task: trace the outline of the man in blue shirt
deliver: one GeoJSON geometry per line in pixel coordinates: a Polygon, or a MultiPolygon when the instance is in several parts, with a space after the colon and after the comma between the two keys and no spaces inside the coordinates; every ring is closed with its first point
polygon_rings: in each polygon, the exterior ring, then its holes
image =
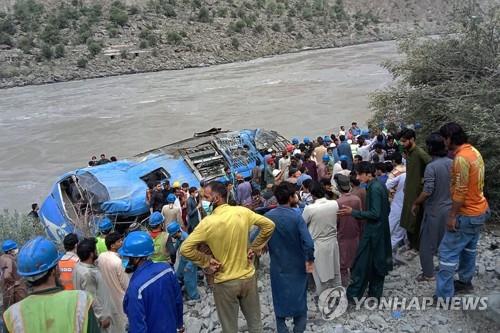
{"type": "Polygon", "coordinates": [[[343,135],[339,136],[339,138],[341,142],[337,148],[337,152],[339,156],[343,155],[347,156],[348,170],[352,170],[353,163],[353,159],[352,150],[350,145],[347,141],[345,136],[343,135]]]}
{"type": "Polygon", "coordinates": [[[184,332],[183,319],[183,307],[181,290],[173,269],[168,263],[153,263],[149,258],[154,252],[153,240],[148,233],[141,231],[135,231],[127,235],[119,252],[123,259],[127,272],[133,272],[128,288],[125,294],[123,306],[129,322],[128,333],[153,333],[160,332],[169,333],[184,332]]]}
{"type": "Polygon", "coordinates": [[[271,261],[270,266],[271,285],[276,319],[277,333],[289,332],[285,321],[287,317],[293,317],[294,325],[293,333],[305,332],[307,319],[307,293],[308,273],[312,273],[314,260],[314,243],[300,212],[296,207],[299,200],[293,184],[287,182],[283,182],[276,187],[274,193],[280,205],[264,215],[275,223],[276,228],[268,244],[271,261]]]}

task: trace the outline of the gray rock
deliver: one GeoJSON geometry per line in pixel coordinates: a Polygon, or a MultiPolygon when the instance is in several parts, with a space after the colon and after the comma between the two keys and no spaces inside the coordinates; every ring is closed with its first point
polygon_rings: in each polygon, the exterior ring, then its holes
{"type": "Polygon", "coordinates": [[[438,323],[442,325],[442,324],[446,324],[448,322],[448,318],[445,317],[439,314],[434,314],[433,313],[432,318],[438,321],[438,323]]]}
{"type": "Polygon", "coordinates": [[[185,322],[186,333],[200,333],[202,329],[203,325],[203,323],[200,319],[192,317],[187,317],[184,322],[185,322]]]}
{"type": "Polygon", "coordinates": [[[478,265],[477,272],[478,270],[478,275],[484,275],[486,272],[486,268],[484,264],[480,263],[478,265]]]}
{"type": "Polygon", "coordinates": [[[498,278],[500,278],[500,258],[497,257],[496,262],[495,269],[495,273],[496,273],[498,278]]]}
{"type": "Polygon", "coordinates": [[[400,331],[406,333],[412,333],[416,332],[415,328],[408,324],[403,324],[405,325],[401,326],[400,331]]]}
{"type": "Polygon", "coordinates": [[[368,318],[370,321],[378,327],[380,328],[384,328],[388,326],[387,322],[378,314],[371,314],[368,318]]]}

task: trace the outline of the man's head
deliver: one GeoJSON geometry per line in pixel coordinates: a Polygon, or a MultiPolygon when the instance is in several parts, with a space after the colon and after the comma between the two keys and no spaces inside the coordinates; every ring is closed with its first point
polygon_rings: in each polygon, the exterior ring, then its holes
{"type": "Polygon", "coordinates": [[[431,133],[426,139],[426,144],[428,152],[431,156],[442,157],[447,156],[447,152],[446,145],[444,138],[438,133],[431,133]]]}
{"type": "Polygon", "coordinates": [[[211,181],[205,188],[204,195],[207,201],[208,201],[213,205],[214,209],[219,206],[226,203],[227,199],[226,200],[228,191],[226,187],[223,183],[216,181],[211,181]]]}
{"type": "Polygon", "coordinates": [[[123,243],[123,237],[120,233],[115,231],[108,234],[105,238],[105,244],[107,249],[112,252],[117,252],[121,247],[123,243]]]}
{"type": "Polygon", "coordinates": [[[395,145],[394,144],[394,137],[390,135],[388,135],[386,139],[386,145],[391,146],[395,145]]]}
{"type": "Polygon", "coordinates": [[[379,162],[375,164],[375,175],[378,176],[382,176],[386,171],[386,166],[384,162],[379,162]]]}
{"type": "Polygon", "coordinates": [[[163,186],[165,190],[169,190],[170,188],[170,182],[169,180],[165,180],[163,184],[163,186]]]}
{"type": "Polygon", "coordinates": [[[343,131],[345,131],[345,126],[340,126],[340,130],[343,131]]]}
{"type": "Polygon", "coordinates": [[[76,234],[72,233],[65,235],[63,242],[64,249],[67,251],[74,251],[78,243],[78,237],[76,234]]]}
{"type": "Polygon", "coordinates": [[[324,139],[321,137],[317,137],[317,142],[319,147],[320,146],[324,144],[324,139]]]}
{"type": "Polygon", "coordinates": [[[301,187],[302,191],[306,193],[310,193],[310,189],[312,185],[313,181],[310,177],[309,179],[304,180],[301,187]]]}
{"type": "Polygon", "coordinates": [[[89,264],[95,262],[98,256],[97,251],[96,244],[97,242],[95,238],[86,238],[79,242],[77,247],[76,252],[79,258],[82,262],[89,263],[89,264]]]}
{"type": "Polygon", "coordinates": [[[383,145],[378,143],[374,145],[374,148],[377,154],[381,154],[383,151],[383,145]]]}
{"type": "Polygon", "coordinates": [[[349,177],[350,178],[350,182],[352,187],[358,187],[360,186],[360,182],[357,178],[357,173],[356,171],[352,171],[349,177]]]}
{"type": "Polygon", "coordinates": [[[404,149],[408,151],[415,146],[416,134],[414,130],[412,129],[404,128],[399,134],[400,139],[400,143],[403,145],[404,149]]]}
{"type": "Polygon", "coordinates": [[[365,137],[361,135],[357,137],[357,142],[360,147],[364,146],[365,142],[365,137]]]}
{"type": "Polygon", "coordinates": [[[292,207],[296,207],[299,201],[299,199],[296,193],[295,187],[294,185],[286,181],[281,183],[274,188],[274,195],[280,205],[289,205],[292,207]]]}
{"type": "Polygon", "coordinates": [[[325,191],[323,187],[319,182],[313,181],[310,187],[309,191],[313,197],[317,199],[324,198],[325,196],[325,191]]]}
{"type": "Polygon", "coordinates": [[[346,170],[348,169],[348,165],[347,161],[343,160],[344,161],[340,161],[340,163],[342,170],[346,170]]]}
{"type": "Polygon", "coordinates": [[[34,203],[31,205],[32,211],[37,212],[39,209],[39,207],[37,203],[34,203]]]}
{"type": "Polygon", "coordinates": [[[182,183],[181,188],[185,193],[187,193],[189,189],[189,184],[185,182],[186,183],[182,183]]]}
{"type": "Polygon", "coordinates": [[[396,151],[391,155],[391,159],[395,165],[401,165],[403,160],[401,153],[396,151]]]}
{"type": "Polygon", "coordinates": [[[155,189],[155,190],[159,192],[160,191],[162,190],[162,185],[163,184],[160,183],[156,184],[155,189]]]}
{"type": "Polygon", "coordinates": [[[351,126],[352,126],[353,129],[357,127],[357,122],[352,122],[351,126]]]}
{"type": "Polygon", "coordinates": [[[123,245],[118,252],[123,259],[125,266],[125,270],[127,273],[131,273],[135,272],[138,267],[145,263],[154,252],[154,242],[152,238],[149,233],[142,231],[134,231],[136,232],[129,233],[123,242],[123,245]]]}
{"type": "Polygon", "coordinates": [[[364,161],[360,163],[359,162],[357,169],[357,180],[358,180],[362,183],[367,183],[371,181],[375,175],[373,165],[368,162],[364,161]]]}
{"type": "Polygon", "coordinates": [[[97,157],[96,156],[92,156],[91,159],[93,161],[97,161],[97,157]]]}
{"type": "Polygon", "coordinates": [[[198,195],[198,189],[195,187],[190,187],[189,190],[189,194],[193,197],[197,197],[198,195]]]}
{"type": "Polygon", "coordinates": [[[439,131],[441,135],[444,139],[448,150],[454,150],[460,146],[468,142],[468,137],[466,133],[460,125],[454,122],[450,122],[442,126],[439,131]]]}
{"type": "Polygon", "coordinates": [[[105,159],[106,157],[104,153],[103,152],[100,156],[101,159],[105,159]]]}
{"type": "Polygon", "coordinates": [[[340,141],[343,142],[347,139],[346,138],[345,135],[340,135],[339,138],[340,141]]]}
{"type": "Polygon", "coordinates": [[[260,200],[261,196],[261,192],[257,189],[253,189],[251,193],[252,200],[256,200],[254,201],[260,200]]]}
{"type": "Polygon", "coordinates": [[[117,161],[117,157],[115,156],[111,156],[110,159],[111,162],[116,162],[117,161]]]}
{"type": "Polygon", "coordinates": [[[354,164],[359,164],[363,160],[361,155],[355,155],[353,161],[354,164]]]}
{"type": "Polygon", "coordinates": [[[336,178],[337,187],[341,193],[346,193],[350,192],[351,187],[350,186],[350,179],[349,177],[342,174],[338,174],[336,178]]]}

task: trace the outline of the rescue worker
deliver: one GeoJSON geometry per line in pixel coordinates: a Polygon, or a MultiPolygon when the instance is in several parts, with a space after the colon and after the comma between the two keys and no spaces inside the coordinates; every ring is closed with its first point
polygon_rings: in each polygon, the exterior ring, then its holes
{"type": "Polygon", "coordinates": [[[181,290],[174,271],[170,265],[165,263],[154,263],[149,259],[154,252],[154,245],[152,237],[148,233],[141,231],[137,231],[129,234],[125,239],[119,253],[122,257],[127,270],[133,273],[125,296],[123,306],[129,322],[128,333],[155,333],[159,332],[168,333],[184,332],[183,317],[183,302],[181,290]]]}
{"type": "Polygon", "coordinates": [[[96,237],[97,241],[97,247],[98,255],[99,255],[104,252],[107,251],[105,240],[106,235],[108,235],[111,231],[113,227],[111,220],[106,217],[101,220],[101,221],[98,226],[100,235],[96,237]]]}
{"type": "Polygon", "coordinates": [[[66,251],[64,255],[60,260],[58,264],[60,273],[60,280],[62,287],[66,290],[74,290],[73,279],[73,272],[77,263],[79,262],[79,258],[76,253],[76,249],[78,242],[78,238],[76,234],[70,233],[65,236],[63,241],[63,245],[66,251]]]}
{"type": "MultiPolygon", "coordinates": [[[[179,264],[176,270],[178,279],[183,282],[187,295],[190,300],[198,300],[200,297],[197,287],[197,266],[195,265],[184,257],[180,256],[179,264]]],[[[178,223],[174,221],[167,226],[167,231],[170,237],[172,237],[175,241],[175,249],[177,252],[184,241],[188,236],[187,232],[183,231],[178,223]]]]}
{"type": "Polygon", "coordinates": [[[5,311],[9,306],[22,300],[27,296],[27,289],[25,283],[18,274],[17,271],[16,257],[18,252],[18,247],[16,242],[12,240],[5,240],[2,245],[2,250],[4,253],[0,258],[0,271],[3,299],[3,310],[5,311]]]}
{"type": "Polygon", "coordinates": [[[167,250],[167,244],[168,236],[164,229],[164,222],[165,218],[163,216],[160,212],[153,212],[149,218],[150,236],[152,237],[154,244],[154,252],[150,259],[154,262],[163,262],[167,263],[171,261],[167,250]]]}
{"type": "Polygon", "coordinates": [[[59,286],[58,276],[59,274],[57,265],[61,257],[54,243],[42,237],[38,236],[25,244],[21,249],[17,258],[18,272],[28,283],[32,289],[31,295],[19,302],[14,304],[5,311],[3,315],[5,325],[8,332],[40,333],[84,332],[100,332],[99,327],[92,308],[92,296],[81,290],[62,290],[59,286]]]}

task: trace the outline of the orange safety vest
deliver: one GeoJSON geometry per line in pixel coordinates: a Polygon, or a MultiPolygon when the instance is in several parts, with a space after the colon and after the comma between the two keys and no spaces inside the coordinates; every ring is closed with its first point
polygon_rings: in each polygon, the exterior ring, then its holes
{"type": "Polygon", "coordinates": [[[62,257],[64,258],[60,260],[58,264],[60,272],[60,281],[62,285],[65,290],[74,290],[73,279],[73,273],[75,266],[78,262],[78,257],[72,257],[66,258],[62,257]]]}

